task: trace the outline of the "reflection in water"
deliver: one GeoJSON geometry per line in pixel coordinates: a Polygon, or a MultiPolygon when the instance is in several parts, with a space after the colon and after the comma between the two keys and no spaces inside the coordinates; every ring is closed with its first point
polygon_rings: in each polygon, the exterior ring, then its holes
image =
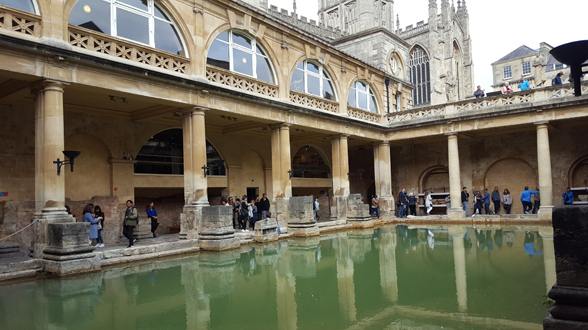
{"type": "Polygon", "coordinates": [[[391,226],[374,229],[345,232],[307,239],[297,239],[268,244],[243,247],[237,250],[215,253],[202,252],[194,256],[135,265],[62,280],[50,279],[0,286],[0,323],[3,329],[226,329],[259,328],[279,329],[414,328],[493,329],[497,328],[518,329],[539,328],[545,311],[542,305],[543,297],[555,282],[555,261],[553,251],[553,232],[550,227],[512,228],[418,227],[391,226]],[[512,296],[513,292],[517,293],[516,299],[504,299],[512,296]]]}

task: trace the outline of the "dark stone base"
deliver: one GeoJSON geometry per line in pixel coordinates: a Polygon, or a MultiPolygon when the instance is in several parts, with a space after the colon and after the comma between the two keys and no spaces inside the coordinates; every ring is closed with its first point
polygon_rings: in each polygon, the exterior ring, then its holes
{"type": "Polygon", "coordinates": [[[564,320],[556,319],[549,313],[548,315],[543,321],[543,329],[546,330],[588,330],[588,323],[582,322],[564,320]]]}

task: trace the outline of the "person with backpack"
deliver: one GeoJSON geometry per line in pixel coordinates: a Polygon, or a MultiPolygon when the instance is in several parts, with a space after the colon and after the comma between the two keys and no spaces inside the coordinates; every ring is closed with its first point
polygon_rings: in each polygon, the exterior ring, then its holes
{"type": "Polygon", "coordinates": [[[498,187],[496,186],[492,194],[491,198],[494,205],[494,213],[497,214],[499,213],[500,207],[501,199],[498,187]]]}
{"type": "Polygon", "coordinates": [[[247,228],[247,223],[249,220],[249,207],[247,203],[247,196],[243,195],[242,199],[239,205],[239,222],[240,228],[242,232],[248,231],[247,228]]]}
{"type": "Polygon", "coordinates": [[[138,219],[138,214],[136,209],[133,205],[132,200],[127,200],[126,204],[127,208],[123,224],[123,234],[129,241],[129,245],[126,247],[128,248],[132,247],[136,239],[133,238],[133,233],[134,229],[138,224],[139,220],[138,219]]]}
{"type": "Polygon", "coordinates": [[[407,197],[408,203],[408,205],[410,209],[410,215],[415,216],[417,215],[416,211],[417,197],[411,192],[409,196],[407,197]]]}

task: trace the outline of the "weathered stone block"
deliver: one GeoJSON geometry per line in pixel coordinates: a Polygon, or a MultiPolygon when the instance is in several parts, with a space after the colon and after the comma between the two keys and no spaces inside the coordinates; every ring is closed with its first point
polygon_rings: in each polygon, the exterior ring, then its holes
{"type": "Polygon", "coordinates": [[[316,222],[312,222],[314,223],[307,223],[303,224],[297,223],[291,223],[289,226],[289,230],[293,233],[295,237],[306,237],[319,236],[320,234],[320,230],[316,222]]]}
{"type": "Polygon", "coordinates": [[[554,247],[556,254],[556,262],[557,282],[559,286],[568,286],[588,288],[588,245],[585,243],[588,242],[588,207],[584,206],[561,206],[554,208],[553,214],[554,240],[554,247]]]}
{"type": "Polygon", "coordinates": [[[202,208],[202,215],[199,227],[199,231],[213,230],[218,229],[233,229],[232,224],[233,215],[233,211],[231,207],[221,206],[206,206],[202,208]]]}
{"type": "Polygon", "coordinates": [[[212,239],[201,239],[199,242],[199,246],[201,250],[210,251],[220,251],[234,249],[240,247],[240,239],[233,236],[232,238],[212,239]]]}
{"type": "Polygon", "coordinates": [[[258,242],[263,242],[276,241],[278,240],[277,227],[277,221],[271,218],[255,222],[255,231],[254,240],[258,242]]]}
{"type": "Polygon", "coordinates": [[[48,246],[52,248],[63,248],[74,247],[83,245],[87,246],[89,242],[90,224],[86,222],[72,222],[70,223],[49,223],[47,226],[47,230],[48,246]]]}
{"type": "Polygon", "coordinates": [[[58,276],[63,276],[100,270],[101,266],[101,259],[98,257],[88,258],[64,261],[44,260],[44,266],[45,272],[58,276]]]}
{"type": "Polygon", "coordinates": [[[294,223],[305,223],[314,222],[313,204],[313,200],[312,196],[303,196],[301,197],[291,197],[289,200],[289,208],[290,218],[288,222],[289,226],[294,223]]]}

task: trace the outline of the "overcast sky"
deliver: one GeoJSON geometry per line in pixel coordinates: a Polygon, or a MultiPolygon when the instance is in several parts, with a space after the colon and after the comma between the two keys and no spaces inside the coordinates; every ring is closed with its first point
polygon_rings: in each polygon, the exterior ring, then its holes
{"type": "MultiPolygon", "coordinates": [[[[489,1],[473,0],[468,0],[467,4],[470,20],[470,30],[473,48],[473,58],[475,69],[475,85],[480,84],[487,91],[491,90],[492,80],[491,64],[522,45],[526,45],[534,49],[538,49],[541,42],[546,42],[554,47],[568,42],[588,39],[588,0],[536,0],[532,1],[514,0],[493,0],[489,1]]],[[[400,26],[404,28],[409,25],[415,25],[420,20],[428,21],[428,6],[429,0],[395,0],[395,14],[400,15],[400,26]]],[[[318,0],[297,0],[297,10],[298,14],[317,20],[318,0]]],[[[269,0],[270,5],[274,5],[292,11],[292,0],[269,0]]],[[[442,0],[438,0],[439,7],[442,0]]]]}

